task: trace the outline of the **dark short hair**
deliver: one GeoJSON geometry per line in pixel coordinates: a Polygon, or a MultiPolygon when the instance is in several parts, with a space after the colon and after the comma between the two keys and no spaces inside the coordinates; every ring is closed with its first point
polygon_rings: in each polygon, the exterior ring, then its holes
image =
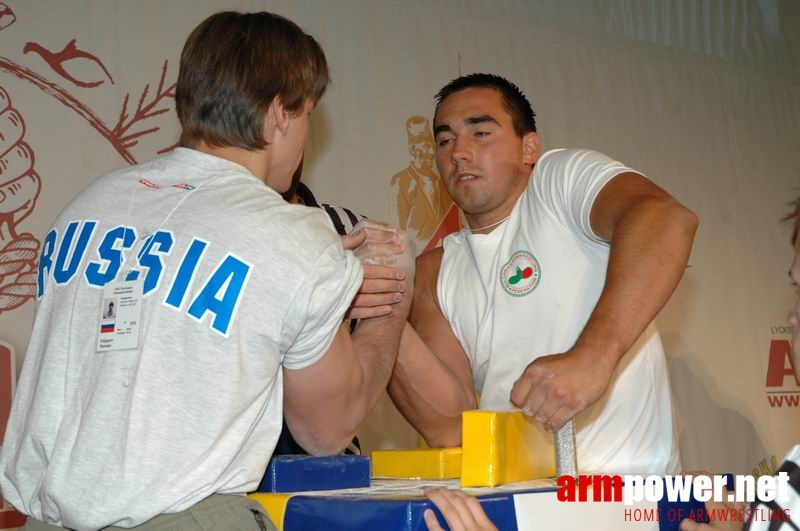
{"type": "Polygon", "coordinates": [[[521,137],[525,134],[531,132],[536,132],[535,113],[530,102],[517,85],[498,75],[485,73],[473,73],[452,80],[439,91],[436,96],[435,112],[434,117],[438,112],[440,107],[446,98],[456,92],[469,88],[488,88],[496,90],[500,93],[505,108],[511,117],[515,133],[521,137]]]}
{"type": "Polygon", "coordinates": [[[784,221],[792,221],[794,224],[791,240],[792,245],[796,247],[797,246],[798,236],[800,233],[800,196],[799,196],[790,204],[793,209],[791,212],[784,217],[784,221]]]}
{"type": "Polygon", "coordinates": [[[329,72],[324,53],[314,38],[304,33],[296,24],[281,16],[265,12],[243,13],[229,11],[212,14],[191,32],[182,51],[175,97],[177,113],[182,127],[180,145],[191,147],[202,141],[217,148],[231,146],[252,150],[263,148],[266,144],[263,135],[263,119],[272,101],[278,96],[285,109],[294,115],[302,111],[307,100],[316,103],[323,96],[329,81],[329,72]]]}

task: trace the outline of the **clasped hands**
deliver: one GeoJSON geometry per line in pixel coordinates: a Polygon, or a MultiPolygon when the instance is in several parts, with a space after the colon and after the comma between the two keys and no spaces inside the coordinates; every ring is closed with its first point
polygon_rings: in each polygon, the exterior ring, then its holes
{"type": "Polygon", "coordinates": [[[348,317],[352,319],[363,319],[388,315],[392,310],[392,306],[411,296],[413,291],[415,247],[405,232],[388,224],[369,219],[362,219],[349,235],[341,236],[344,249],[352,251],[363,265],[363,282],[349,309],[348,317]]]}

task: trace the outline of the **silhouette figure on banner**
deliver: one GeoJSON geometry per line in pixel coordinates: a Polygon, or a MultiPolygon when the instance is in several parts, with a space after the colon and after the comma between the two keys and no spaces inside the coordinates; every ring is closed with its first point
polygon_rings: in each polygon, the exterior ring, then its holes
{"type": "Polygon", "coordinates": [[[444,188],[434,166],[435,146],[431,127],[428,120],[421,116],[415,115],[407,118],[406,125],[408,148],[411,158],[408,167],[391,177],[391,185],[396,194],[396,205],[399,223],[401,228],[424,245],[418,245],[418,249],[427,249],[425,242],[435,247],[445,235],[459,229],[458,211],[444,188]],[[443,235],[440,229],[446,229],[443,235]],[[433,235],[439,236],[432,240],[433,235]]]}

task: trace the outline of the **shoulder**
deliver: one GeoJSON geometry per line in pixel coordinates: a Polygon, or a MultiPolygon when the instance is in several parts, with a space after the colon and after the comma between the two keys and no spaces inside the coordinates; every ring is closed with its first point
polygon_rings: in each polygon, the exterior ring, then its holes
{"type": "Polygon", "coordinates": [[[441,265],[444,249],[441,247],[437,247],[423,253],[416,258],[416,275],[431,276],[435,279],[438,275],[441,265]]]}
{"type": "Polygon", "coordinates": [[[585,149],[561,149],[545,152],[536,164],[531,179],[532,188],[538,197],[558,202],[571,203],[570,197],[584,204],[588,196],[593,200],[597,193],[607,182],[620,173],[633,172],[630,168],[606,155],[596,151],[585,149]]]}
{"type": "Polygon", "coordinates": [[[296,241],[298,246],[306,246],[320,250],[333,246],[341,250],[341,239],[331,226],[331,221],[324,211],[318,208],[287,204],[278,207],[279,212],[275,212],[275,215],[271,221],[275,222],[279,231],[285,233],[285,239],[291,239],[296,241]]]}
{"type": "Polygon", "coordinates": [[[233,186],[224,194],[216,194],[218,201],[213,207],[215,215],[212,220],[203,223],[205,232],[233,243],[242,251],[266,263],[284,263],[285,258],[290,258],[290,262],[286,262],[289,267],[318,267],[317,261],[343,261],[345,256],[341,241],[325,212],[318,208],[286,203],[277,193],[271,190],[241,190],[239,194],[233,186]],[[225,223],[218,222],[225,219],[225,223]]]}
{"type": "Polygon", "coordinates": [[[143,169],[147,167],[148,163],[143,163],[138,165],[121,167],[96,177],[67,203],[56,222],[56,226],[62,219],[85,216],[87,212],[92,216],[97,216],[96,211],[104,211],[109,208],[119,208],[119,204],[124,204],[131,201],[131,191],[138,186],[144,191],[150,186],[156,186],[143,177],[143,169]]]}
{"type": "Polygon", "coordinates": [[[600,152],[588,149],[574,148],[572,149],[556,149],[545,152],[536,163],[535,172],[543,174],[550,171],[574,171],[600,165],[603,166],[610,164],[622,165],[610,157],[600,152]]]}

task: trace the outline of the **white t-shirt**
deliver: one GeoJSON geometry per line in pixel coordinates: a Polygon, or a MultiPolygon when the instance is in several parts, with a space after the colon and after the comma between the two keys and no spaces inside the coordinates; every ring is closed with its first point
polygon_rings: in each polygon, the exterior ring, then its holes
{"type": "MultiPolygon", "coordinates": [[[[470,359],[475,388],[480,394],[480,409],[506,410],[512,408],[510,390],[527,365],[540,356],[569,351],[587,322],[604,286],[610,246],[592,232],[589,216],[593,202],[603,186],[619,173],[633,171],[601,154],[584,150],[556,150],[545,153],[536,164],[527,187],[515,206],[509,219],[487,236],[470,235],[468,229],[446,238],[437,289],[441,309],[470,359]]],[[[618,366],[609,389],[599,401],[576,417],[578,462],[581,473],[670,473],[679,470],[678,449],[673,430],[670,391],[662,345],[653,324],[649,326],[618,366]]]]}
{"type": "MultiPolygon", "coordinates": [[[[0,486],[5,497],[21,511],[43,521],[81,530],[116,525],[130,528],[159,514],[180,511],[214,493],[245,493],[257,487],[281,429],[283,398],[282,367],[299,370],[316,362],[326,352],[361,281],[362,268],[352,253],[345,252],[326,215],[319,209],[290,205],[239,164],[181,147],[165,157],[101,177],[67,207],[43,241],[35,322],[0,457],[0,486]],[[138,348],[100,353],[97,349],[105,284],[119,279],[138,265],[145,282],[138,348]],[[119,256],[126,249],[123,268],[119,256]]],[[[115,308],[118,327],[122,308],[115,308]]]]}

